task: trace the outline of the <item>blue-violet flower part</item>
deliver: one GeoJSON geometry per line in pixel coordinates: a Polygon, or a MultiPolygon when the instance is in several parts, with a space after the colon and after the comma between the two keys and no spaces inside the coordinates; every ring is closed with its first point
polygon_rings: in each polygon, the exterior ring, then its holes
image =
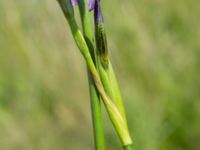
{"type": "Polygon", "coordinates": [[[97,0],[88,0],[88,4],[89,10],[90,11],[94,10],[95,5],[95,1],[97,0]]]}
{"type": "Polygon", "coordinates": [[[72,5],[75,6],[78,2],[78,0],[71,0],[72,5]]]}

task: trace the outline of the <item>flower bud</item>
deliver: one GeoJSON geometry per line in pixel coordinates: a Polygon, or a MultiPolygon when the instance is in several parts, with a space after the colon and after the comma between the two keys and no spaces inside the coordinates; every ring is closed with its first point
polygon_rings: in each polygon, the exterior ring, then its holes
{"type": "Polygon", "coordinates": [[[105,30],[104,21],[101,9],[100,2],[99,0],[95,0],[94,14],[95,26],[95,33],[97,49],[97,53],[99,54],[101,62],[104,68],[108,68],[108,53],[107,42],[105,30]]]}

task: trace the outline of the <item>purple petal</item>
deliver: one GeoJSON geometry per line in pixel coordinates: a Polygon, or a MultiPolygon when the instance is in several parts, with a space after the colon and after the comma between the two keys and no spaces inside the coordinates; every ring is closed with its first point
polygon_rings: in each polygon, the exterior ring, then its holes
{"type": "Polygon", "coordinates": [[[90,11],[94,10],[95,4],[95,0],[89,0],[88,2],[88,6],[90,11]]]}
{"type": "Polygon", "coordinates": [[[75,6],[78,2],[78,0],[71,0],[72,5],[75,6]]]}
{"type": "Polygon", "coordinates": [[[95,25],[98,26],[98,24],[101,24],[102,27],[104,27],[104,21],[101,8],[100,3],[100,1],[98,0],[94,0],[96,1],[94,11],[95,25]]]}

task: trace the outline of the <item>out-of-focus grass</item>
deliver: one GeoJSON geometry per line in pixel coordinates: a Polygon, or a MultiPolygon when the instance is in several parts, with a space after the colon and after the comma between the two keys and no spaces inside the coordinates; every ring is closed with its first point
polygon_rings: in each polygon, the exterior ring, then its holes
{"type": "MultiPolygon", "coordinates": [[[[200,1],[192,0],[138,0],[132,1],[111,0],[102,1],[111,56],[119,81],[125,102],[130,129],[134,140],[135,149],[140,150],[198,150],[200,146],[200,56],[200,1]]],[[[0,7],[0,149],[5,150],[88,150],[93,149],[91,117],[86,74],[84,62],[75,45],[67,24],[56,1],[22,0],[0,0],[0,7]]],[[[120,145],[106,116],[105,119],[107,148],[111,150],[119,149],[120,145]]]]}

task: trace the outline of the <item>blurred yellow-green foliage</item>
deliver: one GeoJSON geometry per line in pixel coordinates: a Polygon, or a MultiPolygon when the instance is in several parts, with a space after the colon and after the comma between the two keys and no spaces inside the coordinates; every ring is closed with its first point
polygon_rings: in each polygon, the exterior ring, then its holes
{"type": "MultiPolygon", "coordinates": [[[[128,120],[134,143],[135,150],[200,150],[200,16],[200,1],[193,0],[106,0],[103,2],[103,9],[111,58],[120,84],[125,103],[128,120]]],[[[93,138],[87,80],[85,63],[74,42],[67,24],[56,0],[0,0],[0,7],[0,150],[93,150],[93,138]]],[[[121,150],[119,141],[104,111],[104,119],[107,150],[121,150]]]]}

